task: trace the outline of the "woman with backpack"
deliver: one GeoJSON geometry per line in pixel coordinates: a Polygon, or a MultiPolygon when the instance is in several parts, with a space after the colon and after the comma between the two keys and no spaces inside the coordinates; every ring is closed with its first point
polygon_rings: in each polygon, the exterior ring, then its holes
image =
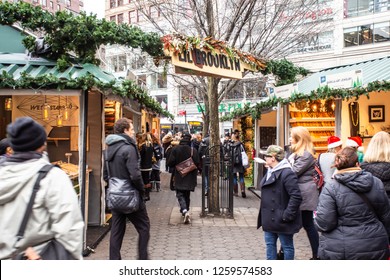
{"type": "Polygon", "coordinates": [[[233,189],[234,191],[233,195],[238,197],[238,183],[240,184],[241,194],[243,198],[246,198],[245,186],[244,177],[245,169],[242,163],[242,156],[241,152],[245,150],[244,146],[240,141],[237,135],[233,134],[231,138],[233,142],[232,141],[231,147],[233,151],[233,181],[234,185],[233,189]],[[238,179],[237,176],[237,172],[238,174],[238,179]]]}
{"type": "Polygon", "coordinates": [[[315,170],[314,146],[309,131],[304,127],[299,126],[291,128],[290,144],[291,142],[291,154],[288,159],[291,165],[293,170],[298,176],[298,183],[302,197],[302,202],[300,206],[303,227],[305,230],[309,239],[313,255],[311,259],[318,259],[319,235],[314,225],[313,214],[317,207],[319,193],[318,193],[316,184],[313,179],[313,174],[315,170]]]}

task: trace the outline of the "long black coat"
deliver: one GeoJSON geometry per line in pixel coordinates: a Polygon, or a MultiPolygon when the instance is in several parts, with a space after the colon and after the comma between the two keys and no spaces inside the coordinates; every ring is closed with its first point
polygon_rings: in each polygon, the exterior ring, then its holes
{"type": "Polygon", "coordinates": [[[257,228],[262,227],[264,231],[276,233],[289,234],[293,234],[298,232],[302,226],[301,216],[300,214],[299,207],[302,200],[301,194],[298,185],[298,179],[295,173],[288,167],[274,171],[268,180],[266,180],[266,174],[261,182],[261,192],[262,196],[258,220],[257,228]]]}
{"type": "Polygon", "coordinates": [[[184,177],[179,174],[175,168],[176,165],[183,161],[187,159],[191,156],[191,148],[193,151],[192,158],[194,162],[198,167],[199,163],[199,156],[196,149],[190,147],[190,141],[185,140],[181,140],[179,145],[173,147],[167,160],[166,164],[170,167],[174,169],[174,173],[175,187],[176,190],[187,190],[194,191],[195,187],[197,184],[197,177],[198,169],[194,170],[184,177]]]}
{"type": "Polygon", "coordinates": [[[319,257],[322,259],[361,259],[365,260],[372,259],[387,259],[389,254],[388,245],[390,233],[390,205],[386,195],[382,182],[367,171],[362,170],[353,172],[349,168],[350,172],[345,172],[334,175],[334,179],[324,186],[320,196],[315,221],[316,228],[323,234],[320,236],[319,257]],[[376,216],[364,201],[357,193],[363,193],[371,203],[375,211],[376,216]]]}

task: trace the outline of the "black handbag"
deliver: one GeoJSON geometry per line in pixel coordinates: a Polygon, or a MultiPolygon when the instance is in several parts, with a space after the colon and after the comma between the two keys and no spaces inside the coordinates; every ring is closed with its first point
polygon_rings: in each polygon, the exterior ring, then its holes
{"type": "MultiPolygon", "coordinates": [[[[106,164],[108,179],[107,199],[106,197],[107,207],[112,211],[128,214],[138,211],[140,206],[140,198],[139,191],[133,187],[128,179],[120,179],[116,177],[111,177],[109,169],[109,165],[106,159],[106,164]]],[[[106,158],[107,160],[107,153],[106,158]]]]}
{"type": "Polygon", "coordinates": [[[181,176],[181,177],[185,177],[187,175],[192,171],[197,169],[197,167],[194,162],[192,158],[193,152],[193,148],[191,148],[191,156],[187,159],[181,162],[175,166],[176,169],[181,176]]]}
{"type": "MultiPolygon", "coordinates": [[[[42,260],[75,260],[72,254],[68,252],[62,244],[54,238],[49,240],[43,248],[39,254],[42,260]]],[[[32,207],[37,193],[40,187],[40,182],[55,165],[46,165],[41,168],[38,173],[39,173],[38,177],[34,185],[32,194],[28,204],[21,224],[19,230],[17,234],[17,239],[14,246],[24,237],[24,232],[30,215],[32,211],[32,207]]],[[[15,260],[26,260],[25,252],[19,252],[12,258],[15,260]]],[[[39,245],[38,243],[33,246],[39,245]]],[[[19,251],[17,248],[17,252],[19,251]]]]}

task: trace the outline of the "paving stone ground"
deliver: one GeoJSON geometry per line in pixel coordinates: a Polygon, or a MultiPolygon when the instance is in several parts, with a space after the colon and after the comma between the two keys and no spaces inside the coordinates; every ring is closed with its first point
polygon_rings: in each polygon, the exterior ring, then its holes
{"type": "MultiPolygon", "coordinates": [[[[169,189],[169,173],[161,172],[162,188],[161,192],[151,192],[151,200],[146,204],[151,223],[151,236],[148,249],[150,259],[158,260],[265,260],[265,245],[262,229],[256,230],[257,217],[260,201],[258,197],[251,192],[247,191],[247,198],[234,197],[234,219],[223,217],[200,217],[201,209],[201,177],[198,175],[198,185],[195,192],[191,193],[191,207],[190,211],[191,221],[189,225],[184,224],[174,192],[169,189]]],[[[132,224],[128,223],[121,251],[122,259],[137,259],[137,244],[138,236],[132,224]]],[[[311,258],[311,250],[306,234],[303,229],[294,237],[295,247],[295,258],[299,260],[307,260],[311,258]]],[[[109,239],[110,233],[108,233],[95,249],[95,253],[91,253],[85,260],[107,260],[109,255],[109,239]]]]}

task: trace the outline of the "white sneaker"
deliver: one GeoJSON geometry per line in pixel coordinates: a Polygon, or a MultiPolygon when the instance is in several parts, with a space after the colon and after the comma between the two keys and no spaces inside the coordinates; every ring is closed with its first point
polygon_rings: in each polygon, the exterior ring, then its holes
{"type": "Polygon", "coordinates": [[[186,212],[184,216],[184,224],[189,224],[190,222],[190,216],[188,212],[186,212]]]}

